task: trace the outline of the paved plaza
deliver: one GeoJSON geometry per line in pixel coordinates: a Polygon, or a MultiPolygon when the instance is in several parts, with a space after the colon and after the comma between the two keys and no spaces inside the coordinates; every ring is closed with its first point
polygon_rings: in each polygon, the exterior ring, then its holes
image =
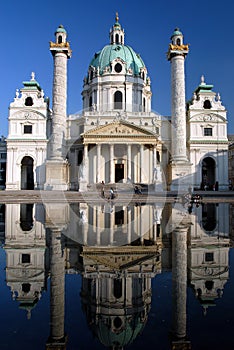
{"type": "MultiPolygon", "coordinates": [[[[81,192],[75,191],[48,191],[32,190],[8,191],[0,191],[0,203],[26,203],[53,202],[57,203],[66,202],[86,202],[103,204],[105,201],[109,201],[108,194],[104,199],[101,195],[100,190],[94,191],[81,192]]],[[[135,194],[133,190],[123,190],[117,192],[114,200],[112,200],[113,203],[132,202],[148,202],[163,201],[172,202],[181,199],[185,193],[178,193],[170,191],[158,192],[150,191],[146,191],[141,194],[135,194]]],[[[201,195],[204,202],[234,202],[234,191],[196,191],[195,193],[201,195]]]]}

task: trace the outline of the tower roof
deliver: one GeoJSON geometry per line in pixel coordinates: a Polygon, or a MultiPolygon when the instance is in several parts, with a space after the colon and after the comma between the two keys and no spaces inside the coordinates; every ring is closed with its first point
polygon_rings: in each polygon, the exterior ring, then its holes
{"type": "Polygon", "coordinates": [[[171,40],[174,36],[181,35],[182,35],[182,33],[179,28],[175,28],[175,29],[171,37],[171,40]]]}
{"type": "Polygon", "coordinates": [[[41,91],[41,88],[39,84],[35,79],[35,74],[33,71],[31,74],[31,80],[29,81],[25,81],[23,82],[24,88],[20,89],[23,90],[37,90],[41,91]]]}
{"type": "Polygon", "coordinates": [[[65,29],[61,23],[58,28],[56,30],[55,34],[58,33],[63,33],[67,34],[66,30],[65,29]]]}
{"type": "Polygon", "coordinates": [[[205,83],[205,80],[203,75],[201,76],[201,80],[200,84],[195,91],[196,93],[201,92],[212,92],[213,85],[209,84],[209,85],[205,83]]]}

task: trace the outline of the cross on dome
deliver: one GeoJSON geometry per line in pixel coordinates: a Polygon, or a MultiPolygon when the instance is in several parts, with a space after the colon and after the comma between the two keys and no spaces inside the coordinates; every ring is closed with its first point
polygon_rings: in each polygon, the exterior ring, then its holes
{"type": "Polygon", "coordinates": [[[116,22],[120,21],[119,20],[118,12],[116,12],[116,22]]]}

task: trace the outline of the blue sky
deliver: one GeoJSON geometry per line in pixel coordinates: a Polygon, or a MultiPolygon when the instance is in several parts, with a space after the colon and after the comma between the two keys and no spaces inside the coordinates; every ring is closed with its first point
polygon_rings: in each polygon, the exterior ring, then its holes
{"type": "Polygon", "coordinates": [[[8,106],[15,96],[15,90],[22,87],[22,82],[29,79],[33,70],[36,74],[36,79],[44,90],[46,96],[51,98],[52,88],[53,61],[49,49],[49,41],[54,41],[54,33],[59,24],[63,24],[68,33],[68,37],[73,53],[68,63],[68,114],[78,113],[82,109],[81,99],[82,83],[93,54],[109,42],[109,30],[115,19],[115,12],[119,11],[119,21],[125,30],[125,43],[133,48],[143,59],[148,70],[152,86],[152,109],[163,115],[170,115],[170,64],[165,57],[173,30],[178,26],[184,35],[184,43],[190,44],[190,51],[186,59],[186,99],[190,99],[195,88],[199,85],[201,74],[205,76],[206,83],[215,85],[213,90],[220,93],[222,101],[228,112],[228,134],[234,133],[234,93],[233,89],[234,73],[233,19],[234,7],[234,2],[227,0],[221,2],[205,1],[189,1],[185,0],[175,1],[148,0],[142,1],[120,0],[116,1],[104,0],[97,1],[63,0],[24,0],[17,0],[2,1],[0,8],[1,38],[1,72],[0,133],[7,136],[7,126],[8,106]]]}

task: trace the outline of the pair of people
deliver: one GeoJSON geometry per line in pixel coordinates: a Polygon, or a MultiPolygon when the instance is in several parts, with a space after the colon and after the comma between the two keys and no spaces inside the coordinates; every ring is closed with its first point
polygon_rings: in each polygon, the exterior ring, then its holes
{"type": "MultiPolygon", "coordinates": [[[[114,199],[115,197],[115,195],[113,187],[111,187],[109,191],[109,199],[114,199]]],[[[102,198],[105,198],[105,190],[104,183],[102,180],[102,185],[101,194],[102,198]]]]}

